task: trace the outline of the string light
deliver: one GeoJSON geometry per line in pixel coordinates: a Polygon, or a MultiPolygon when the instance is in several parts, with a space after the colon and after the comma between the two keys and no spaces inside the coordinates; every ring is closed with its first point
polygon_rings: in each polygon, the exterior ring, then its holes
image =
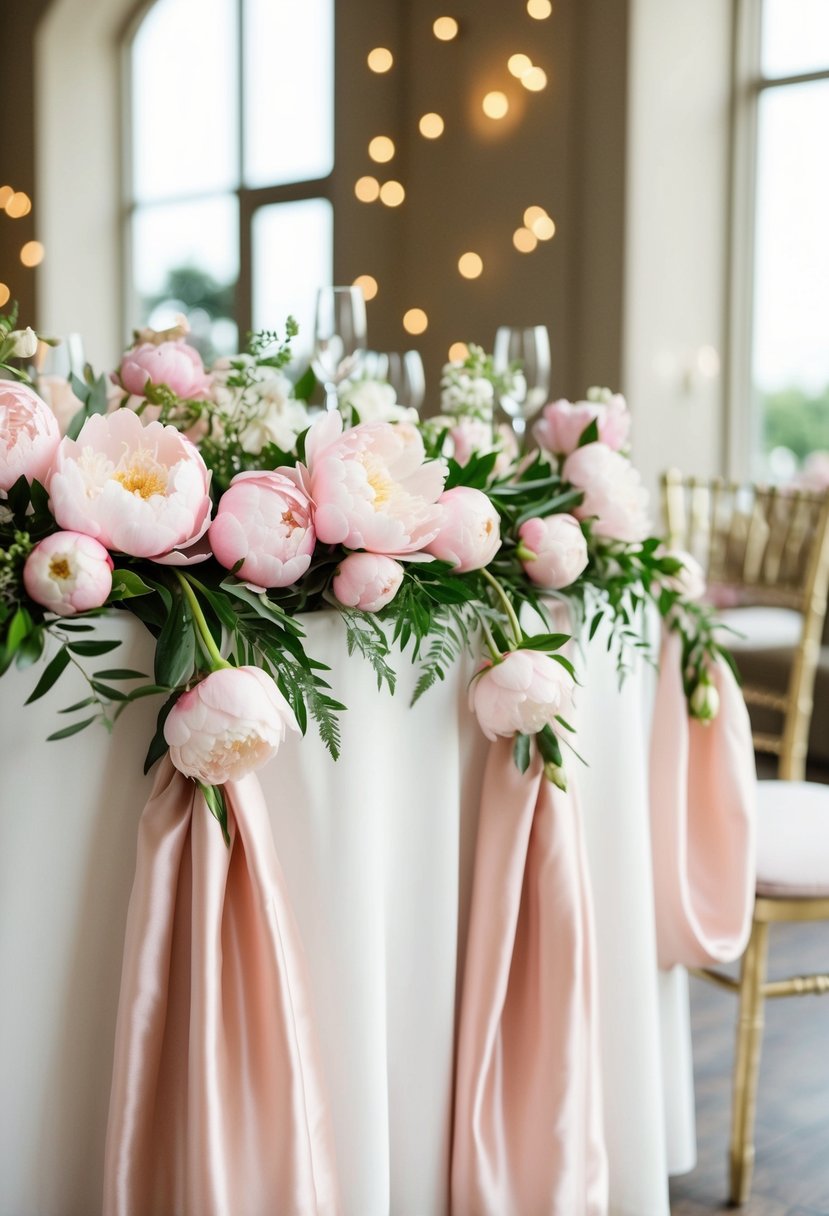
{"type": "Polygon", "coordinates": [[[387,136],[381,135],[373,138],[370,142],[368,148],[370,158],[378,163],[386,163],[395,157],[395,146],[393,140],[387,136]]]}
{"type": "Polygon", "coordinates": [[[509,102],[507,97],[502,91],[491,91],[485,95],[482,101],[482,108],[485,115],[494,120],[499,120],[507,115],[509,108],[509,102]]]}
{"type": "Polygon", "coordinates": [[[458,261],[458,270],[463,277],[469,279],[474,279],[479,277],[483,270],[483,261],[477,253],[469,251],[462,254],[458,261]]]}
{"type": "Polygon", "coordinates": [[[359,201],[366,203],[370,203],[376,201],[380,195],[380,183],[374,176],[363,176],[356,181],[354,189],[355,194],[359,201]]]}
{"type": "Polygon", "coordinates": [[[539,218],[532,223],[531,228],[533,233],[539,240],[544,241],[552,239],[556,231],[556,225],[550,216],[545,216],[539,218]]]}
{"type": "Polygon", "coordinates": [[[521,83],[523,87],[530,91],[541,91],[547,86],[547,76],[543,69],[533,65],[529,70],[522,74],[521,79],[521,83]]]}
{"type": "Polygon", "coordinates": [[[7,203],[14,193],[14,191],[12,187],[8,185],[0,186],[0,209],[5,209],[7,203]]]}
{"type": "Polygon", "coordinates": [[[388,72],[393,65],[394,59],[392,52],[386,48],[382,47],[378,47],[371,50],[367,57],[368,68],[375,73],[382,74],[388,72]]]}
{"type": "Polygon", "coordinates": [[[521,227],[516,230],[513,235],[513,243],[515,247],[519,252],[526,253],[532,252],[537,246],[537,238],[529,228],[521,227]]]}
{"type": "Polygon", "coordinates": [[[433,32],[436,38],[442,41],[451,41],[457,36],[459,28],[457,20],[455,18],[443,16],[436,19],[433,24],[433,32]]]}
{"type": "Polygon", "coordinates": [[[383,204],[390,207],[396,207],[402,204],[405,198],[405,190],[401,183],[395,180],[391,180],[384,183],[380,189],[380,199],[383,204]]]}
{"type": "Polygon", "coordinates": [[[9,299],[11,294],[9,287],[4,283],[0,283],[0,307],[5,306],[9,299]]]}
{"type": "Polygon", "coordinates": [[[35,267],[42,261],[45,255],[45,250],[43,244],[36,240],[31,240],[23,245],[20,252],[20,259],[22,264],[27,267],[35,267]]]}
{"type": "Polygon", "coordinates": [[[10,197],[6,203],[5,208],[7,215],[11,218],[20,218],[28,214],[31,210],[32,205],[29,196],[24,192],[14,192],[10,197]]]}
{"type": "Polygon", "coordinates": [[[469,354],[469,349],[466,343],[462,342],[455,342],[450,347],[448,351],[448,357],[451,362],[461,362],[465,361],[469,354]]]}
{"type": "Polygon", "coordinates": [[[353,282],[353,286],[360,288],[362,290],[365,300],[369,301],[376,297],[379,289],[377,281],[372,275],[364,274],[357,277],[353,282]]]}
{"type": "Polygon", "coordinates": [[[527,0],[527,11],[530,17],[537,20],[543,20],[549,18],[552,12],[552,5],[551,0],[527,0]]]}
{"type": "Polygon", "coordinates": [[[517,53],[510,56],[507,63],[508,71],[515,77],[520,79],[523,75],[533,67],[532,60],[525,54],[521,53],[517,53]]]}
{"type": "Polygon", "coordinates": [[[403,326],[406,331],[411,334],[416,335],[422,334],[428,328],[428,317],[424,310],[417,308],[408,309],[403,318],[403,326]]]}
{"type": "Polygon", "coordinates": [[[445,124],[443,119],[438,113],[430,112],[422,116],[419,121],[419,128],[420,132],[425,138],[432,139],[438,139],[443,133],[445,124]]]}

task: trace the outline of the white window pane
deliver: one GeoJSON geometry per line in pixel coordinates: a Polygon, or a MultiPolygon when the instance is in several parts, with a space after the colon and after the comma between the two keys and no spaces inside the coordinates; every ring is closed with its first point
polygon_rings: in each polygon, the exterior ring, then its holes
{"type": "Polygon", "coordinates": [[[299,325],[299,334],[293,345],[295,354],[309,355],[313,342],[313,327],[316,296],[319,287],[331,284],[333,272],[333,210],[329,201],[323,198],[261,207],[253,217],[253,323],[255,329],[274,329],[282,333],[287,315],[294,315],[299,325]]]}
{"type": "MultiPolygon", "coordinates": [[[[829,196],[829,159],[826,155],[826,133],[829,129],[829,81],[773,88],[762,94],[759,113],[754,346],[753,365],[755,390],[761,406],[764,450],[788,449],[801,461],[810,449],[829,449],[829,226],[826,213],[829,196]]],[[[788,458],[781,452],[775,462],[783,470],[788,458]]]]}
{"type": "Polygon", "coordinates": [[[764,0],[762,39],[762,73],[769,77],[793,75],[829,68],[829,3],[825,0],[764,0]]]}
{"type": "Polygon", "coordinates": [[[225,196],[191,202],[140,207],[134,215],[132,229],[132,259],[135,293],[138,298],[138,323],[149,323],[155,328],[164,328],[171,324],[175,314],[183,312],[189,319],[194,343],[207,358],[236,349],[238,339],[233,315],[233,290],[238,274],[238,209],[235,196],[225,196]]]}
{"type": "Polygon", "coordinates": [[[323,178],[332,171],[334,155],[333,102],[334,91],[334,0],[245,0],[245,63],[244,82],[245,138],[244,176],[247,184],[257,186],[323,178]]]}
{"type": "Polygon", "coordinates": [[[234,188],[238,179],[237,0],[157,0],[142,22],[133,41],[131,56],[132,105],[133,193],[140,201],[234,188]]]}

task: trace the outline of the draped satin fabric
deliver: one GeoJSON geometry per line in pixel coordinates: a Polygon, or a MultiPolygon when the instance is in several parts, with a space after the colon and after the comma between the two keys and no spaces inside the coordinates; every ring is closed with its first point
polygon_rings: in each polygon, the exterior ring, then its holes
{"type": "Polygon", "coordinates": [[[164,759],[140,824],[137,866],[127,925],[106,1150],[103,1211],[106,1216],[329,1216],[340,1211],[333,1149],[302,954],[259,785],[254,776],[225,786],[229,810],[230,849],[197,788],[164,759]]]}
{"type": "Polygon", "coordinates": [[[658,954],[660,967],[667,969],[675,965],[698,966],[732,961],[742,954],[749,938],[755,888],[756,775],[749,717],[740,690],[728,666],[720,660],[712,674],[720,699],[719,714],[707,725],[689,718],[681,677],[681,642],[677,633],[666,633],[662,646],[650,751],[651,832],[658,954]]]}
{"type": "Polygon", "coordinates": [[[459,1027],[452,1168],[452,1216],[600,1216],[607,1211],[607,1161],[603,1142],[591,900],[576,797],[561,792],[543,777],[539,764],[522,776],[513,762],[511,740],[499,740],[490,748],[483,789],[459,1027]]]}

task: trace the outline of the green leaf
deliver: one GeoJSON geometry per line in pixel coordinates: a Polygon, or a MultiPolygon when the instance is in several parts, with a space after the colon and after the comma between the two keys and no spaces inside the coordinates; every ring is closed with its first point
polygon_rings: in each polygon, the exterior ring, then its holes
{"type": "Polygon", "coordinates": [[[6,652],[8,656],[12,656],[30,631],[33,624],[32,619],[28,611],[22,607],[17,609],[9,625],[6,642],[6,652]]]}
{"type": "Polygon", "coordinates": [[[113,572],[112,581],[112,588],[107,602],[113,602],[145,595],[152,594],[153,589],[131,570],[118,569],[113,572]]]}
{"type": "Polygon", "coordinates": [[[121,643],[117,640],[81,640],[68,643],[68,649],[78,656],[87,657],[97,657],[110,652],[119,647],[121,643]]]}
{"type": "Polygon", "coordinates": [[[94,673],[95,678],[115,680],[146,679],[146,674],[132,669],[106,669],[94,673]]]}
{"type": "Polygon", "coordinates": [[[545,763],[551,763],[560,767],[562,764],[562,757],[559,742],[551,726],[547,725],[537,734],[536,738],[542,757],[545,763]]]}
{"type": "Polygon", "coordinates": [[[522,637],[521,648],[546,652],[557,650],[572,640],[571,635],[563,633],[549,633],[522,637]]]}
{"type": "Polygon", "coordinates": [[[41,697],[50,690],[60,676],[64,672],[70,661],[70,656],[66,648],[62,647],[48,663],[30,696],[26,700],[25,704],[30,704],[41,697]]]}
{"type": "Polygon", "coordinates": [[[81,731],[94,722],[96,719],[94,716],[78,722],[76,722],[48,736],[46,741],[56,741],[67,738],[81,731]]]}
{"type": "Polygon", "coordinates": [[[531,740],[530,736],[523,734],[517,734],[514,741],[513,754],[515,763],[521,773],[525,773],[529,767],[531,751],[531,740]]]}
{"type": "Polygon", "coordinates": [[[188,606],[182,596],[178,596],[174,599],[172,610],[166,619],[156,645],[154,672],[155,683],[175,688],[189,679],[193,671],[195,662],[195,638],[193,624],[188,606]]]}
{"type": "Polygon", "coordinates": [[[177,690],[172,694],[161,708],[158,714],[155,733],[150,743],[145,759],[143,768],[144,774],[148,773],[150,769],[169,749],[163,733],[167,717],[180,694],[177,690]]]}
{"type": "Polygon", "coordinates": [[[35,626],[22,640],[16,652],[16,664],[19,669],[25,669],[39,660],[43,652],[44,646],[44,630],[42,626],[35,626]]]}
{"type": "Polygon", "coordinates": [[[599,441],[599,437],[598,418],[593,418],[583,431],[576,447],[580,448],[599,441]]]}
{"type": "Polygon", "coordinates": [[[294,386],[294,396],[299,400],[304,401],[308,401],[316,386],[317,380],[312,368],[309,366],[302,376],[299,377],[294,386]]]}
{"type": "Polygon", "coordinates": [[[227,811],[223,788],[205,784],[200,781],[196,782],[212,815],[216,818],[221,828],[224,841],[226,846],[230,847],[230,840],[228,826],[227,811]]]}
{"type": "Polygon", "coordinates": [[[80,709],[86,708],[91,705],[95,704],[96,699],[90,696],[84,699],[58,711],[58,713],[63,714],[74,712],[80,709]]]}

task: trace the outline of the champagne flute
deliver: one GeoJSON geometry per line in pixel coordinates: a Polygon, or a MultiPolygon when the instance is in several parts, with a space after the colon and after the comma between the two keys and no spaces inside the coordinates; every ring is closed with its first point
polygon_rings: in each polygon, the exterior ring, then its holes
{"type": "Polygon", "coordinates": [[[402,353],[389,353],[384,356],[386,361],[385,378],[394,389],[398,403],[402,406],[419,410],[425,395],[425,374],[422,358],[418,350],[409,350],[402,353]]]}
{"type": "Polygon", "coordinates": [[[81,336],[75,332],[50,342],[40,341],[32,361],[32,371],[34,378],[47,377],[60,377],[67,380],[71,374],[83,379],[84,355],[81,336]]]}
{"type": "Polygon", "coordinates": [[[493,365],[496,372],[505,378],[499,400],[502,410],[508,415],[519,446],[523,444],[527,423],[545,405],[550,387],[551,359],[549,333],[544,325],[526,327],[499,327],[496,334],[493,355],[493,365]]]}
{"type": "Polygon", "coordinates": [[[355,372],[366,345],[366,318],[364,294],[359,287],[322,287],[318,293],[316,306],[312,368],[325,389],[327,411],[338,407],[337,386],[355,372]]]}

